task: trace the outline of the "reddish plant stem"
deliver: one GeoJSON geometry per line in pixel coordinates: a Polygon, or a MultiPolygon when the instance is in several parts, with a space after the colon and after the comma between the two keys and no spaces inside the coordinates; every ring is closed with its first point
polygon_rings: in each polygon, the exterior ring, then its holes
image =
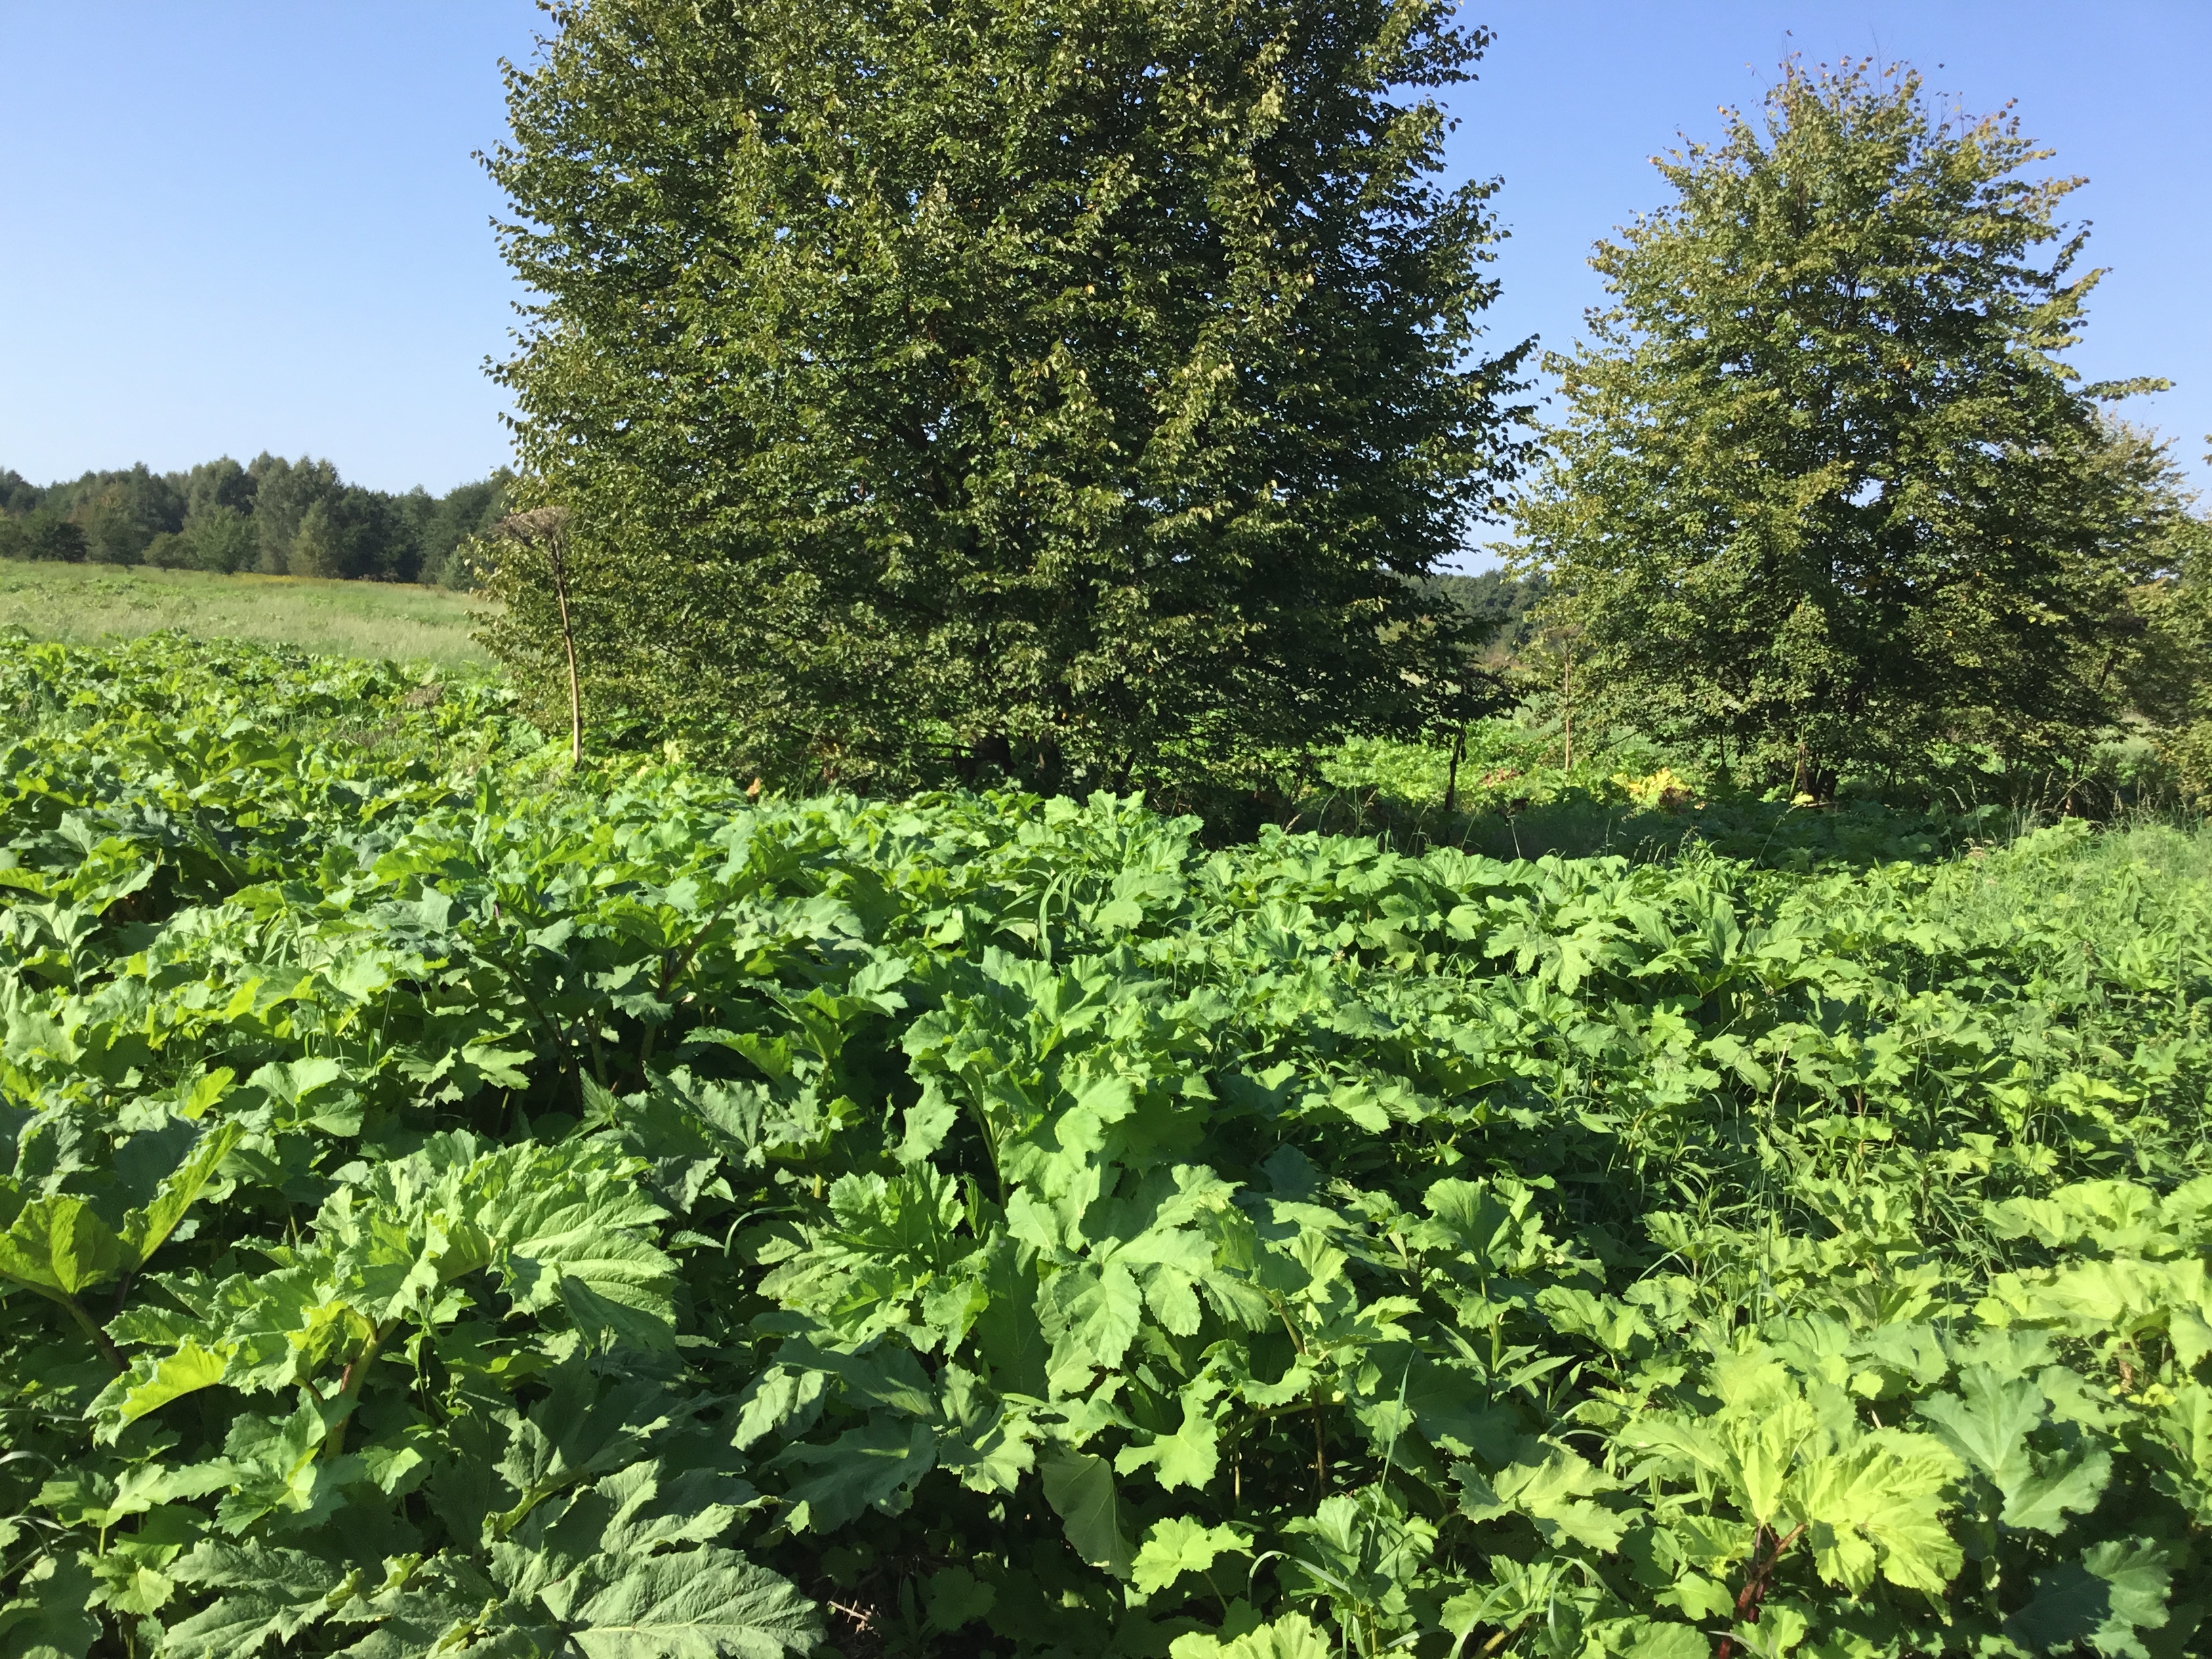
{"type": "MultiPolygon", "coordinates": [[[[1759,1620],[1759,1609],[1778,1562],[1806,1529],[1802,1523],[1777,1540],[1768,1528],[1761,1525],[1756,1531],[1752,1565],[1735,1603],[1735,1616],[1739,1623],[1756,1624],[1759,1620]],[[1762,1559],[1759,1552],[1767,1551],[1762,1559]]],[[[1730,1659],[1735,1650],[1734,1636],[1723,1635],[1717,1646],[1716,1659],[1730,1659]]]]}

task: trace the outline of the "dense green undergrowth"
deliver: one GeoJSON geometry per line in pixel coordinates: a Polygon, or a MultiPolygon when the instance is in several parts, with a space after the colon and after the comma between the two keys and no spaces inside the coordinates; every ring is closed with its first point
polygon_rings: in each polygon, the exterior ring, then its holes
{"type": "Polygon", "coordinates": [[[1941,784],[1886,792],[1872,779],[1855,779],[1836,801],[1815,805],[1765,783],[1742,784],[1681,763],[1637,733],[1613,731],[1576,742],[1571,766],[1558,725],[1526,710],[1470,722],[1455,745],[1354,738],[1297,780],[1276,816],[1289,827],[1326,832],[1372,834],[1402,849],[1445,846],[1501,859],[1619,854],[1638,860],[1670,857],[1693,845],[1747,861],[1798,869],[1950,857],[2014,837],[2027,828],[2077,812],[2115,821],[2160,822],[2183,816],[2179,776],[2141,736],[2094,744],[2075,775],[2004,774],[1989,757],[1961,757],[1941,784]]]}
{"type": "Polygon", "coordinates": [[[569,781],[489,684],[161,640],[107,652],[0,644],[0,1653],[74,1656],[998,1654],[1315,1659],[1327,1654],[2182,1654],[2200,1648],[2212,1507],[2212,1172],[2206,1149],[2212,842],[2176,830],[2057,828],[1951,860],[1791,869],[1718,854],[1517,861],[1278,832],[1224,851],[1133,804],[980,797],[761,803],[676,764],[569,781]]]}

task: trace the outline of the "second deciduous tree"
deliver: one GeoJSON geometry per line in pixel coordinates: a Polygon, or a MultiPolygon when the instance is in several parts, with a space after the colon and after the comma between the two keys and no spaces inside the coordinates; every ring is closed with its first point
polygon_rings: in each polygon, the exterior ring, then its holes
{"type": "Polygon", "coordinates": [[[1723,141],[1660,162],[1675,199],[1598,247],[1593,261],[1613,300],[1582,349],[1553,360],[1567,407],[1544,477],[1522,509],[1524,534],[1553,580],[1552,621],[1571,629],[1589,709],[1708,750],[1724,766],[1826,797],[1845,773],[1923,778],[1950,758],[2061,764],[2118,705],[2113,654],[2132,626],[2129,593],[2154,522],[2170,515],[2164,455],[2104,417],[2099,402],[2130,386],[2083,387],[2058,356],[2075,341],[2096,274],[2075,270],[2081,243],[2055,216],[2075,180],[2021,178],[2039,153],[2004,118],[1947,122],[1931,115],[1911,73],[1806,72],[1791,66],[1758,118],[1732,115],[1723,141]]]}

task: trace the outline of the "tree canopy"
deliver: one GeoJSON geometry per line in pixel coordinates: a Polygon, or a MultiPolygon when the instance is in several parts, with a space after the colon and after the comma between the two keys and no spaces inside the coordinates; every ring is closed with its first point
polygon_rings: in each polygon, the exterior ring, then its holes
{"type": "MultiPolygon", "coordinates": [[[[562,7],[539,64],[509,74],[513,142],[490,161],[514,206],[507,254],[538,299],[521,352],[507,368],[532,498],[574,514],[567,581],[592,693],[770,775],[896,781],[1003,771],[1060,788],[1206,775],[1230,757],[1352,729],[1413,730],[1452,694],[1469,622],[1420,580],[1455,553],[1512,471],[1516,351],[1478,358],[1479,315],[1490,301],[1488,185],[1440,182],[1444,119],[1427,92],[1467,76],[1486,40],[1433,0],[968,1],[605,0],[562,7]]],[[[550,578],[520,540],[502,574],[501,653],[551,686],[561,649],[550,578]]]]}
{"type": "Polygon", "coordinates": [[[2024,177],[2045,158],[2008,117],[1945,119],[1930,112],[1917,74],[1790,67],[1757,115],[1731,114],[1723,140],[1658,160],[1674,199],[1598,246],[1593,260],[1613,301],[1576,352],[1552,358],[1567,410],[1521,520],[1536,562],[1553,579],[1552,621],[1572,643],[1594,713],[1626,714],[1658,735],[1709,744],[1721,762],[1826,794],[1844,772],[1916,776],[1948,752],[2029,763],[2065,750],[2118,709],[2115,655],[2139,626],[2129,600],[2176,504],[2162,453],[2101,415],[2104,399],[2156,383],[2087,387],[2059,356],[2077,340],[2098,271],[2079,269],[2085,239],[2057,217],[2076,179],[2024,177]]]}

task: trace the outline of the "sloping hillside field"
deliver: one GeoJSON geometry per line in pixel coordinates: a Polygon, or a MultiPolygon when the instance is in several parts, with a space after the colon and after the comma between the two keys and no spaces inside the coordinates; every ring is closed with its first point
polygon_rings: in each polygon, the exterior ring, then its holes
{"type": "Polygon", "coordinates": [[[9,1654],[771,1656],[781,1651],[1313,1658],[1336,1654],[2176,1654],[2201,1650],[2212,1504],[2212,1184],[2206,1150],[2212,847],[2174,831],[2052,829],[1948,864],[1799,874],[1711,857],[1511,863],[1294,836],[1216,852],[1131,803],[762,801],[675,763],[574,781],[490,684],[155,638],[112,651],[0,643],[0,1648],[9,1654]]]}

